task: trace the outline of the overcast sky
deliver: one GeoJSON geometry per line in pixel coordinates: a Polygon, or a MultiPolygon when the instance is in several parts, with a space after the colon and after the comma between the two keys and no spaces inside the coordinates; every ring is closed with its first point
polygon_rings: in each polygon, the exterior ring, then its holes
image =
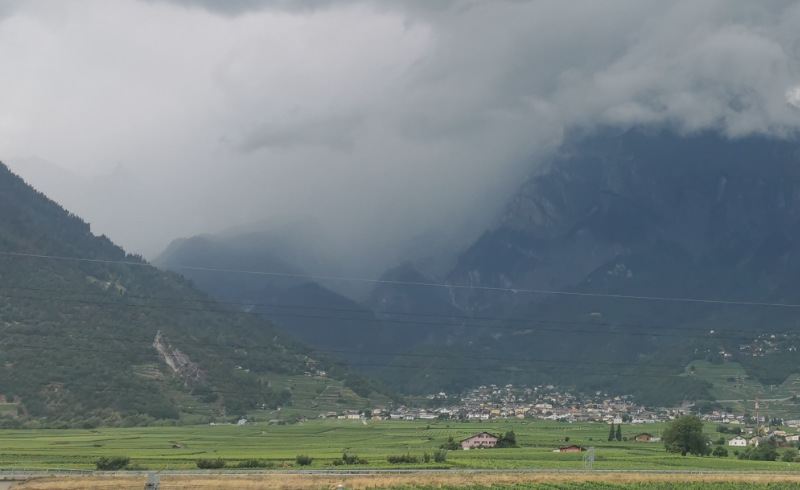
{"type": "Polygon", "coordinates": [[[407,236],[464,225],[478,234],[524,177],[559,144],[565,127],[638,124],[665,125],[687,132],[711,128],[733,137],[756,133],[788,137],[800,127],[800,6],[797,1],[705,0],[440,1],[74,0],[0,0],[0,159],[32,183],[129,250],[153,257],[174,238],[253,222],[312,216],[363,248],[382,250],[391,262],[407,236]]]}

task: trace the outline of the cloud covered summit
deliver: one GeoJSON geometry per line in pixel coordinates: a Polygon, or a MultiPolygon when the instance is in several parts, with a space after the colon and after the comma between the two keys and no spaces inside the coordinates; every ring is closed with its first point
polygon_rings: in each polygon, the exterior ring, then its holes
{"type": "Polygon", "coordinates": [[[430,2],[319,1],[308,3],[240,0],[233,2],[167,0],[0,2],[0,55],[4,68],[0,105],[0,157],[15,171],[132,251],[156,255],[172,238],[257,222],[276,222],[291,216],[315,216],[344,248],[370,250],[390,263],[406,238],[448,224],[478,234],[539,161],[560,144],[565,129],[641,125],[668,127],[685,134],[710,129],[732,138],[758,133],[781,138],[795,137],[799,124],[800,6],[797,2],[697,1],[546,1],[430,2]],[[84,182],[81,193],[65,172],[84,182]]]}

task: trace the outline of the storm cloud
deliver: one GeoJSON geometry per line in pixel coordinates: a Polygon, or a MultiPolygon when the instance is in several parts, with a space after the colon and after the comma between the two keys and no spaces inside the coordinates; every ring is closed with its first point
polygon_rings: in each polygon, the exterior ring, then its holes
{"type": "Polygon", "coordinates": [[[363,257],[368,250],[385,265],[401,259],[409,238],[436,229],[453,237],[447,246],[488,227],[516,186],[557,148],[566,129],[641,125],[666,126],[685,133],[712,129],[733,138],[756,133],[791,139],[800,127],[800,6],[797,2],[703,1],[583,1],[407,2],[329,1],[81,0],[71,1],[0,2],[0,58],[4,67],[0,83],[0,159],[47,193],[132,251],[154,256],[174,238],[256,222],[269,223],[311,216],[328,228],[336,245],[363,257]]]}

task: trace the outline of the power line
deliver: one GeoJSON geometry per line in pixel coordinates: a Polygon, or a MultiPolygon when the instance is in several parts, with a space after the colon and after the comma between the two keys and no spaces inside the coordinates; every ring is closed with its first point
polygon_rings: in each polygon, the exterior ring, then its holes
{"type": "MultiPolygon", "coordinates": [[[[450,371],[469,372],[473,371],[486,372],[497,372],[521,374],[531,373],[521,368],[497,367],[483,365],[472,368],[468,368],[453,366],[436,366],[370,362],[354,362],[340,367],[354,366],[378,368],[409,369],[432,371],[450,371]]],[[[583,370],[567,370],[559,369],[557,374],[579,374],[584,376],[637,377],[662,378],[669,377],[687,377],[680,374],[649,374],[640,372],[632,373],[610,371],[606,372],[594,370],[589,373],[583,370]]],[[[77,346],[44,346],[20,344],[12,344],[13,348],[36,350],[70,350],[80,352],[94,352],[131,354],[130,350],[122,350],[87,348],[81,348],[77,346]]],[[[570,364],[591,366],[598,365],[617,365],[621,363],[597,362],[570,362],[570,364]]],[[[627,364],[627,366],[645,367],[650,365],[627,364]]],[[[430,356],[430,358],[436,358],[442,356],[430,356]]],[[[526,362],[519,359],[515,361],[526,362]]],[[[651,365],[658,367],[664,365],[651,365]]]]}
{"type": "MultiPolygon", "coordinates": [[[[696,338],[701,332],[687,327],[657,326],[641,324],[631,324],[531,319],[532,320],[520,319],[518,321],[538,325],[557,325],[598,326],[618,328],[660,329],[665,331],[600,331],[596,329],[572,329],[537,327],[536,332],[578,333],[597,334],[632,335],[650,337],[675,337],[696,338]],[[687,330],[686,335],[670,330],[687,330]]],[[[259,312],[238,310],[194,308],[176,306],[127,303],[119,303],[108,301],[94,301],[70,298],[57,298],[0,294],[0,297],[38,301],[70,303],[96,306],[103,308],[137,308],[161,310],[189,311],[206,313],[248,315],[260,317],[265,315],[259,312]]],[[[274,316],[278,318],[298,318],[369,323],[366,327],[376,324],[381,325],[387,324],[468,328],[491,330],[530,330],[512,325],[477,325],[459,324],[431,321],[408,320],[387,318],[381,319],[357,317],[333,317],[325,315],[281,313],[274,316]]],[[[741,332],[737,335],[713,334],[714,338],[738,339],[758,333],[748,330],[728,330],[732,332],[741,332]]],[[[313,307],[281,307],[286,308],[315,310],[313,307]]],[[[503,322],[503,317],[495,317],[496,321],[503,322]]]]}
{"type": "MultiPolygon", "coordinates": [[[[471,355],[470,359],[478,361],[496,361],[530,363],[547,363],[576,365],[584,364],[614,366],[643,366],[642,364],[631,362],[614,362],[594,361],[586,362],[570,359],[540,359],[505,357],[475,356],[471,355]]],[[[396,353],[384,351],[362,351],[338,349],[311,348],[310,351],[325,354],[357,354],[361,356],[375,356],[405,358],[436,359],[460,359],[464,356],[439,354],[407,353],[396,353]]],[[[10,334],[24,336],[39,337],[45,340],[50,337],[74,339],[86,339],[107,341],[122,344],[147,344],[142,347],[148,347],[153,344],[153,340],[107,337],[101,337],[90,335],[80,335],[69,333],[51,333],[44,335],[31,332],[21,332],[10,334]]],[[[225,347],[233,349],[272,349],[272,347],[256,345],[213,342],[181,341],[180,346],[190,345],[195,346],[212,346],[225,347]]],[[[43,346],[9,343],[8,346],[14,348],[20,347],[34,349],[55,349],[63,347],[90,352],[118,353],[131,354],[131,350],[114,350],[94,348],[80,349],[73,346],[43,346]]],[[[645,366],[677,368],[685,367],[679,364],[659,364],[649,363],[645,366]]]]}
{"type": "MultiPolygon", "coordinates": [[[[178,265],[164,265],[174,269],[243,274],[266,276],[323,280],[332,280],[393,285],[442,288],[447,289],[462,289],[498,292],[570,296],[583,297],[672,302],[681,302],[738,306],[776,307],[789,308],[800,308],[800,304],[794,303],[786,303],[728,300],[720,300],[704,298],[673,297],[582,292],[544,289],[516,288],[467,285],[427,282],[401,281],[341,276],[336,276],[262,271],[239,269],[231,269],[178,265]]],[[[0,251],[0,255],[58,260],[70,260],[99,263],[155,267],[146,262],[141,262],[73,257],[0,251]]]]}

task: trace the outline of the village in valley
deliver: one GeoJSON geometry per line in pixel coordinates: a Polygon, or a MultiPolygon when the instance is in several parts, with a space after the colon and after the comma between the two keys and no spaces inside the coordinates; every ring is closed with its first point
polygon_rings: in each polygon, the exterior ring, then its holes
{"type": "MultiPolygon", "coordinates": [[[[642,426],[642,430],[633,439],[639,442],[661,442],[659,435],[647,432],[646,425],[670,421],[682,416],[694,414],[707,423],[719,424],[718,431],[736,436],[727,440],[727,446],[744,447],[772,438],[784,445],[797,444],[800,440],[800,420],[783,420],[759,414],[757,400],[754,400],[754,413],[736,414],[724,411],[711,410],[706,413],[698,413],[697,408],[690,404],[678,407],[648,407],[637,404],[630,395],[615,396],[600,392],[590,395],[576,394],[549,384],[531,387],[508,384],[504,386],[491,385],[478,387],[454,397],[442,392],[427,395],[423,401],[412,406],[402,406],[391,409],[355,410],[321,413],[318,418],[425,421],[447,420],[464,422],[500,419],[522,419],[555,421],[565,423],[602,423],[614,426],[642,426]],[[778,425],[795,431],[779,430],[778,425]]],[[[493,447],[498,437],[488,433],[480,433],[461,442],[465,449],[478,446],[493,447]]]]}

